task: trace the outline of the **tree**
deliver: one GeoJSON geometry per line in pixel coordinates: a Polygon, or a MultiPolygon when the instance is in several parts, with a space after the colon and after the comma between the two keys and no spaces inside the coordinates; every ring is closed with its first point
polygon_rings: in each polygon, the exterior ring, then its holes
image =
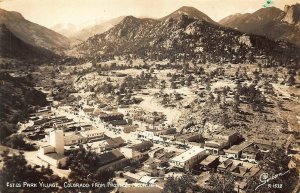
{"type": "Polygon", "coordinates": [[[287,81],[287,84],[291,86],[295,85],[296,84],[296,80],[294,75],[292,75],[294,74],[290,75],[287,81]]]}
{"type": "Polygon", "coordinates": [[[237,93],[237,91],[234,95],[233,102],[233,107],[234,111],[238,112],[237,111],[239,110],[240,102],[240,97],[237,93]]]}
{"type": "Polygon", "coordinates": [[[265,175],[261,177],[259,176],[255,176],[249,179],[248,184],[246,188],[246,192],[249,193],[255,192],[260,193],[274,192],[275,193],[292,192],[297,183],[299,176],[295,168],[291,169],[288,166],[291,158],[285,154],[285,151],[280,148],[274,147],[271,151],[267,153],[262,155],[262,159],[259,162],[259,166],[262,170],[265,175]],[[278,175],[278,177],[270,180],[266,184],[259,186],[263,183],[260,178],[264,177],[265,180],[271,178],[278,175]],[[283,187],[279,189],[275,188],[270,188],[268,184],[272,185],[273,184],[281,184],[283,187]]]}
{"type": "Polygon", "coordinates": [[[212,188],[211,189],[213,193],[231,193],[235,192],[234,189],[234,181],[235,183],[234,177],[233,175],[229,173],[226,173],[221,175],[217,174],[212,174],[210,178],[209,179],[209,183],[212,188]]]}
{"type": "Polygon", "coordinates": [[[182,176],[177,178],[171,177],[168,178],[164,187],[163,192],[164,193],[185,193],[193,191],[196,187],[195,186],[196,181],[195,180],[190,174],[185,174],[182,176]]]}
{"type": "MultiPolygon", "coordinates": [[[[27,192],[22,188],[10,188],[6,186],[6,182],[13,182],[20,183],[24,182],[33,183],[37,183],[41,182],[50,183],[59,182],[61,178],[52,176],[53,171],[49,168],[42,168],[40,172],[38,171],[30,165],[28,165],[23,154],[18,155],[14,154],[11,156],[9,155],[9,151],[4,151],[1,156],[3,157],[3,167],[0,173],[0,190],[7,193],[22,192],[27,192]]],[[[55,187],[41,187],[39,186],[35,188],[30,192],[56,192],[58,189],[55,187]]]]}

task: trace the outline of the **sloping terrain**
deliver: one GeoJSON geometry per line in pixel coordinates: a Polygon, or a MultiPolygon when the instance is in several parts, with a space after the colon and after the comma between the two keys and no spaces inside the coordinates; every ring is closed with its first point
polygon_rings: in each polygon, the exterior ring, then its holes
{"type": "Polygon", "coordinates": [[[68,39],[62,35],[55,32],[47,28],[31,22],[25,19],[20,13],[12,11],[7,11],[3,9],[0,9],[0,24],[4,24],[14,35],[24,42],[35,47],[39,47],[52,50],[53,49],[58,49],[56,50],[64,49],[68,48],[70,43],[68,39]]]}
{"type": "Polygon", "coordinates": [[[50,59],[56,57],[56,55],[50,51],[46,50],[47,49],[35,47],[24,42],[14,35],[4,24],[0,24],[0,43],[1,41],[0,48],[0,57],[4,58],[8,58],[29,59],[50,59]]]}
{"type": "Polygon", "coordinates": [[[192,60],[205,63],[206,61],[213,62],[222,62],[241,63],[253,61],[256,56],[264,55],[280,61],[284,58],[287,59],[294,59],[299,60],[299,48],[291,44],[284,42],[275,42],[261,36],[246,34],[230,29],[213,24],[204,20],[195,19],[183,14],[178,19],[170,18],[164,21],[149,19],[141,19],[130,16],[126,17],[123,21],[105,33],[96,35],[90,38],[76,47],[76,50],[86,57],[93,59],[98,59],[106,55],[112,55],[134,54],[141,57],[146,57],[152,59],[171,59],[192,60]]]}
{"type": "Polygon", "coordinates": [[[228,27],[236,29],[243,32],[256,34],[265,36],[271,39],[280,40],[285,40],[300,46],[300,4],[296,4],[291,6],[286,6],[284,11],[274,7],[263,8],[251,14],[250,13],[242,14],[237,14],[229,16],[219,21],[219,24],[228,27]]]}
{"type": "Polygon", "coordinates": [[[84,28],[78,32],[72,35],[71,37],[84,41],[96,34],[100,34],[110,29],[116,25],[117,24],[121,22],[124,18],[125,17],[119,17],[115,18],[105,22],[92,26],[91,26],[84,28]]]}
{"type": "Polygon", "coordinates": [[[15,124],[20,121],[28,115],[30,105],[31,106],[44,106],[48,104],[46,99],[46,95],[41,92],[34,89],[30,77],[20,78],[10,76],[9,74],[4,72],[0,72],[0,126],[1,140],[15,131],[15,124]]]}
{"type": "Polygon", "coordinates": [[[197,9],[193,7],[184,6],[182,7],[170,14],[160,19],[161,21],[165,21],[171,18],[175,19],[179,19],[182,15],[187,15],[188,17],[200,20],[202,20],[206,21],[210,23],[216,24],[218,24],[209,17],[208,16],[197,9]]]}

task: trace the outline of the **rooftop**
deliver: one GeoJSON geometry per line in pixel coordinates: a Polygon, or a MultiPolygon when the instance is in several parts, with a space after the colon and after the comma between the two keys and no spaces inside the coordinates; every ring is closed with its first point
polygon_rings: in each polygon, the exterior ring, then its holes
{"type": "Polygon", "coordinates": [[[230,136],[237,133],[236,131],[228,130],[224,130],[220,132],[219,131],[218,135],[229,136],[230,136]]]}
{"type": "Polygon", "coordinates": [[[250,146],[246,147],[244,150],[243,148],[243,153],[247,153],[252,154],[253,153],[257,153],[259,150],[257,146],[250,146]]]}
{"type": "Polygon", "coordinates": [[[211,155],[209,155],[209,156],[204,159],[204,160],[199,163],[202,165],[208,165],[213,162],[217,159],[219,158],[219,156],[211,155]]]}
{"type": "Polygon", "coordinates": [[[121,137],[117,137],[115,138],[107,139],[106,142],[107,142],[109,146],[116,147],[117,147],[125,143],[125,142],[121,137]]]}
{"type": "Polygon", "coordinates": [[[244,142],[238,145],[234,145],[230,148],[229,149],[225,149],[224,152],[233,153],[237,153],[243,150],[253,144],[252,142],[244,142]]]}
{"type": "Polygon", "coordinates": [[[138,144],[135,144],[133,147],[134,150],[139,151],[144,151],[148,149],[151,149],[149,148],[153,146],[153,144],[149,141],[144,141],[138,144]]]}
{"type": "Polygon", "coordinates": [[[104,133],[104,132],[98,129],[91,129],[93,130],[89,130],[81,132],[82,135],[89,135],[93,134],[104,133]]]}
{"type": "Polygon", "coordinates": [[[221,147],[219,146],[223,145],[227,143],[227,140],[223,139],[214,139],[206,141],[205,142],[205,146],[214,147],[221,147]]]}
{"type": "Polygon", "coordinates": [[[77,140],[82,138],[84,137],[80,134],[75,134],[75,133],[71,135],[65,135],[64,138],[66,140],[77,140]]]}
{"type": "Polygon", "coordinates": [[[200,153],[205,151],[204,149],[196,146],[193,147],[186,151],[171,159],[173,161],[182,163],[187,161],[191,158],[199,154],[200,153]]]}
{"type": "Polygon", "coordinates": [[[226,160],[217,167],[220,168],[224,168],[225,169],[229,166],[233,164],[233,160],[229,159],[226,160]]]}
{"type": "Polygon", "coordinates": [[[199,133],[185,133],[187,134],[183,134],[175,137],[179,140],[184,140],[192,137],[199,136],[199,133]]]}
{"type": "Polygon", "coordinates": [[[47,156],[53,158],[51,159],[59,160],[65,158],[66,156],[61,154],[55,153],[46,153],[48,154],[44,154],[47,156]]]}
{"type": "Polygon", "coordinates": [[[116,149],[102,154],[100,155],[99,156],[99,160],[101,166],[102,164],[102,166],[107,164],[121,159],[125,157],[124,156],[119,150],[116,149]]]}

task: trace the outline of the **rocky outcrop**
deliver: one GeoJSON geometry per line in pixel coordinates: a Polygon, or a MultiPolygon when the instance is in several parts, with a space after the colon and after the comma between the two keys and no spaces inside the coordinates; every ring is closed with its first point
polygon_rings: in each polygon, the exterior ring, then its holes
{"type": "Polygon", "coordinates": [[[300,4],[297,3],[297,4],[289,6],[290,5],[286,5],[284,9],[285,14],[285,18],[284,16],[283,21],[285,21],[290,24],[297,24],[300,20],[300,4]]]}

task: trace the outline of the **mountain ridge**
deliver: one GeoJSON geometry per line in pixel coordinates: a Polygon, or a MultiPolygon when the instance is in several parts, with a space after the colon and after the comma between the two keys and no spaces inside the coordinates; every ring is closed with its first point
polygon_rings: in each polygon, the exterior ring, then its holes
{"type": "Polygon", "coordinates": [[[54,31],[42,26],[27,20],[19,13],[14,11],[7,11],[0,8],[0,24],[4,24],[13,34],[24,42],[35,47],[39,47],[51,50],[57,49],[58,50],[66,49],[69,47],[70,43],[69,39],[60,34],[54,31]]]}
{"type": "Polygon", "coordinates": [[[183,57],[201,62],[209,61],[210,62],[221,62],[229,61],[233,63],[240,62],[253,61],[253,57],[261,55],[269,55],[277,59],[281,57],[283,52],[289,56],[298,58],[293,53],[299,49],[290,44],[283,42],[275,42],[263,37],[244,33],[208,22],[204,20],[198,20],[183,14],[178,18],[169,18],[166,20],[140,19],[131,16],[127,17],[121,22],[103,34],[98,34],[90,38],[86,41],[76,46],[75,49],[84,55],[94,59],[98,59],[106,55],[115,55],[134,54],[143,57],[151,57],[163,59],[173,57],[183,57]]]}
{"type": "Polygon", "coordinates": [[[239,14],[231,15],[224,18],[219,21],[219,24],[228,27],[233,28],[246,33],[252,33],[258,35],[262,35],[275,40],[283,40],[288,41],[297,45],[300,46],[300,4],[295,4],[297,5],[286,6],[284,11],[274,7],[264,8],[260,9],[253,13],[239,14]]]}

